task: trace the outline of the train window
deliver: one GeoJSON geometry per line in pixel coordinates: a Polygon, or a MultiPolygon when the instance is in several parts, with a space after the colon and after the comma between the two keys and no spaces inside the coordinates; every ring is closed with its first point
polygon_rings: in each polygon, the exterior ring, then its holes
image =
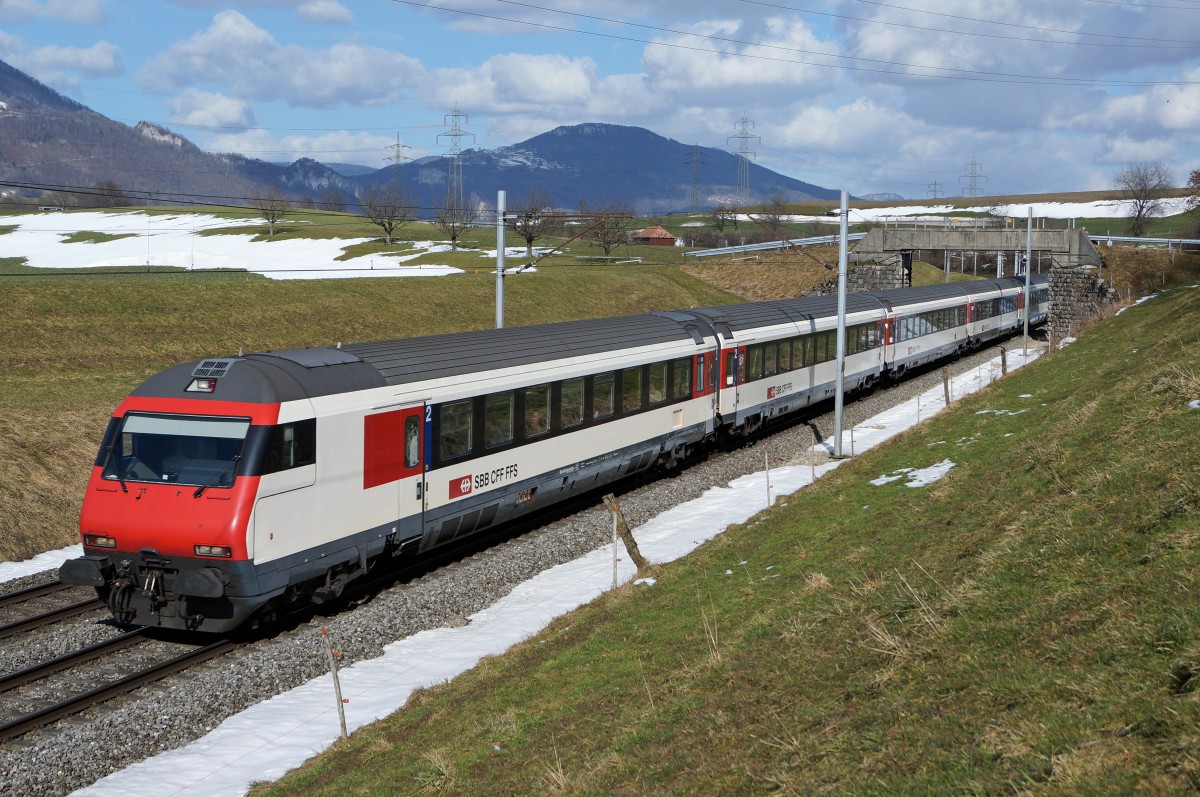
{"type": "Polygon", "coordinates": [[[793,340],[792,345],[792,358],[793,368],[799,369],[809,365],[805,358],[805,339],[801,337],[793,340]]]}
{"type": "Polygon", "coordinates": [[[439,417],[440,424],[439,459],[446,460],[457,458],[470,453],[472,446],[472,400],[466,400],[441,405],[439,417]]]}
{"type": "Polygon", "coordinates": [[[784,341],[779,344],[779,372],[784,373],[792,370],[791,357],[791,341],[784,341]]]}
{"type": "MultiPolygon", "coordinates": [[[[691,396],[691,358],[682,358],[674,361],[672,369],[672,398],[685,398],[691,396]]],[[[701,373],[697,376],[702,384],[703,357],[699,357],[701,373]]]]}
{"type": "Polygon", "coordinates": [[[550,407],[550,385],[546,384],[525,389],[525,405],[524,436],[529,439],[549,432],[550,407]]]}
{"type": "Polygon", "coordinates": [[[315,463],[316,453],[315,418],[272,427],[263,462],[262,474],[267,474],[295,468],[315,463]]]}
{"type": "Polygon", "coordinates": [[[649,404],[656,404],[665,401],[667,397],[666,392],[667,384],[668,364],[664,362],[650,364],[649,369],[648,398],[649,404]]]}
{"type": "Polygon", "coordinates": [[[509,444],[513,439],[514,394],[509,392],[487,395],[484,406],[484,447],[490,449],[509,444]]]}
{"type": "Polygon", "coordinates": [[[762,377],[763,373],[763,347],[759,345],[748,347],[749,365],[746,374],[745,381],[753,381],[762,377]]]}
{"type": "Polygon", "coordinates": [[[774,376],[777,372],[778,358],[778,345],[773,343],[763,346],[763,376],[766,377],[774,376]]]}
{"type": "Polygon", "coordinates": [[[622,411],[627,413],[640,409],[642,402],[642,368],[636,368],[622,370],[622,411]]]}
{"type": "Polygon", "coordinates": [[[593,388],[592,392],[593,402],[593,418],[598,419],[610,417],[614,414],[615,398],[615,377],[613,373],[607,373],[593,377],[593,388]]]}
{"type": "Polygon", "coordinates": [[[406,469],[418,466],[420,453],[420,421],[416,415],[411,415],[405,419],[405,450],[404,461],[406,469]]]}
{"type": "Polygon", "coordinates": [[[565,429],[579,425],[584,420],[584,380],[580,378],[562,381],[561,386],[562,399],[561,401],[560,426],[565,429]]]}
{"type": "Polygon", "coordinates": [[[736,382],[737,367],[736,369],[737,357],[736,350],[732,350],[725,353],[724,379],[725,383],[724,387],[732,387],[736,382]]]}

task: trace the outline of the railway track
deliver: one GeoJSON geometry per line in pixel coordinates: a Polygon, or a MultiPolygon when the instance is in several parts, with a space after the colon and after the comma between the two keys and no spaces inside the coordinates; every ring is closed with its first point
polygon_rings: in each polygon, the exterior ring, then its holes
{"type": "MultiPolygon", "coordinates": [[[[0,640],[24,633],[73,617],[103,608],[103,604],[92,593],[88,597],[64,604],[60,603],[45,611],[16,619],[0,622],[0,640]]],[[[29,587],[9,593],[0,596],[0,611],[7,615],[12,608],[44,598],[58,596],[71,591],[80,594],[87,594],[82,588],[55,581],[29,587]]]]}
{"type": "MultiPolygon", "coordinates": [[[[11,708],[27,698],[19,694],[15,700],[5,700],[11,695],[32,684],[47,680],[123,650],[153,642],[143,631],[135,630],[114,638],[0,678],[0,711],[11,718],[0,722],[0,743],[4,742],[140,688],[230,652],[242,644],[229,640],[221,640],[200,646],[193,646],[150,665],[91,687],[75,690],[64,696],[57,697],[33,710],[18,710],[14,716],[11,708]]],[[[50,692],[61,692],[71,687],[51,686],[50,692]]]]}

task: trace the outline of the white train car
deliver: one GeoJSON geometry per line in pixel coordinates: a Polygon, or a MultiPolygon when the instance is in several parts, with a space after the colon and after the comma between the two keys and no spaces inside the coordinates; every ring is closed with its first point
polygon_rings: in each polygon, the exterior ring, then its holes
{"type": "MultiPolygon", "coordinates": [[[[819,297],[216,358],[177,366],[147,379],[116,408],[95,461],[79,522],[86,555],[63,564],[62,581],[95,586],[119,623],[222,632],[236,628],[263,608],[330,599],[382,558],[430,549],[655,466],[676,462],[707,441],[745,433],[832,396],[836,389],[836,299],[819,297]]],[[[862,388],[1018,329],[1023,309],[1018,282],[1002,280],[848,296],[845,389],[862,388]]],[[[1032,304],[1044,320],[1044,279],[1032,304]]]]}

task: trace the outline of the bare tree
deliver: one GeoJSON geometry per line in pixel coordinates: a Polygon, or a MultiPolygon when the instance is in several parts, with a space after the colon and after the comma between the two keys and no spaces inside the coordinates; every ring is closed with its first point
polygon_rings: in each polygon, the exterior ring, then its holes
{"type": "Polygon", "coordinates": [[[590,230],[583,237],[591,244],[600,247],[604,252],[605,256],[609,256],[615,247],[628,244],[628,224],[633,214],[627,205],[617,203],[599,208],[595,211],[589,211],[585,204],[580,202],[580,214],[584,217],[584,224],[591,224],[590,230]]]}
{"type": "Polygon", "coordinates": [[[326,210],[335,211],[341,211],[345,210],[345,201],[342,193],[338,190],[334,188],[326,188],[322,193],[319,202],[319,206],[326,210]]]}
{"type": "Polygon", "coordinates": [[[733,204],[723,202],[717,204],[707,219],[707,223],[719,233],[724,232],[726,226],[730,224],[735,231],[738,227],[738,210],[733,204]]]}
{"type": "Polygon", "coordinates": [[[1135,161],[1128,163],[1119,170],[1114,177],[1116,187],[1128,193],[1131,206],[1128,228],[1129,233],[1134,236],[1142,236],[1148,227],[1150,219],[1162,213],[1165,201],[1174,186],[1170,172],[1160,159],[1152,161],[1135,161]]]}
{"type": "Polygon", "coordinates": [[[454,196],[448,198],[446,204],[435,209],[435,225],[450,238],[452,250],[456,251],[459,237],[467,229],[478,219],[478,210],[463,203],[461,198],[454,196]]]}
{"type": "Polygon", "coordinates": [[[547,213],[549,202],[545,188],[531,189],[527,197],[508,209],[505,225],[526,241],[526,256],[532,258],[534,242],[547,234],[551,220],[547,213]]]}
{"type": "Polygon", "coordinates": [[[127,206],[135,203],[114,180],[99,181],[93,185],[93,194],[89,199],[92,207],[101,208],[111,208],[127,206]]]}
{"type": "Polygon", "coordinates": [[[1187,195],[1187,206],[1189,211],[1197,209],[1200,205],[1200,168],[1192,172],[1188,182],[1185,187],[1187,195]]]}
{"type": "Polygon", "coordinates": [[[760,211],[749,215],[751,219],[759,224],[773,239],[778,240],[782,237],[782,232],[787,213],[787,207],[781,192],[776,192],[760,211]]]}
{"type": "Polygon", "coordinates": [[[261,212],[268,224],[269,236],[273,238],[276,223],[291,209],[291,202],[279,187],[270,186],[265,193],[257,192],[251,198],[253,206],[261,212]]]}
{"type": "Polygon", "coordinates": [[[360,201],[364,214],[371,223],[380,227],[384,234],[386,243],[391,246],[394,234],[415,219],[416,209],[413,203],[400,189],[393,186],[373,186],[366,191],[360,201]]]}

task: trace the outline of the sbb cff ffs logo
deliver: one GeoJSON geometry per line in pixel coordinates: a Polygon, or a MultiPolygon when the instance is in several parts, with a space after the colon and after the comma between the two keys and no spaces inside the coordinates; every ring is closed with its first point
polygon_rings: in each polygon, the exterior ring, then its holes
{"type": "Polygon", "coordinates": [[[473,484],[473,478],[470,474],[459,479],[452,480],[449,485],[449,498],[453,499],[467,495],[472,492],[473,484]]]}
{"type": "Polygon", "coordinates": [[[453,499],[469,495],[477,488],[481,489],[516,478],[518,474],[518,467],[515,463],[497,468],[490,471],[473,475],[469,475],[453,480],[449,484],[449,498],[453,499]]]}

